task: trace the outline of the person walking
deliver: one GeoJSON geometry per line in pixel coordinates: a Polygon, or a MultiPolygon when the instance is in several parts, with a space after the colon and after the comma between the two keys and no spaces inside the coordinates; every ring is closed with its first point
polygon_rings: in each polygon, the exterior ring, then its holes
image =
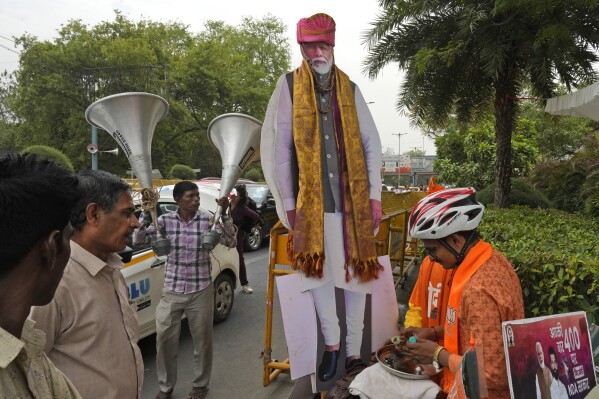
{"type": "Polygon", "coordinates": [[[252,227],[260,222],[260,215],[256,212],[248,207],[249,199],[247,193],[247,189],[244,184],[235,185],[235,192],[231,199],[230,213],[234,224],[238,228],[237,237],[237,242],[236,246],[239,258],[239,275],[242,292],[249,294],[253,293],[253,288],[249,285],[244,257],[244,242],[246,234],[250,233],[252,227]]]}

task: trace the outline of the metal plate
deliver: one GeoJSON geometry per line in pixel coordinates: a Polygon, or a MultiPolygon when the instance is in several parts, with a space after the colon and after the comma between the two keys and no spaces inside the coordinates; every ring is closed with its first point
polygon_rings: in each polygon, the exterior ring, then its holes
{"type": "MultiPolygon", "coordinates": [[[[376,353],[376,356],[378,361],[383,367],[386,371],[392,374],[405,379],[418,380],[424,380],[432,378],[430,375],[418,374],[410,373],[401,371],[394,368],[387,363],[391,358],[399,359],[400,362],[402,358],[409,359],[408,356],[400,352],[396,349],[395,345],[389,345],[381,347],[376,353]]],[[[431,365],[425,365],[426,368],[430,367],[434,367],[431,365]]]]}

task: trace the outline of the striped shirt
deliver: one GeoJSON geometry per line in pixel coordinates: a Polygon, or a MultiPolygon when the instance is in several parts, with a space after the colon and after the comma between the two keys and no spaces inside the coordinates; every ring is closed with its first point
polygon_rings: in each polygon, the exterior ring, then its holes
{"type": "MultiPolygon", "coordinates": [[[[200,250],[200,237],[203,232],[209,231],[211,214],[202,210],[198,210],[195,216],[188,222],[183,221],[177,210],[159,216],[157,222],[161,231],[170,240],[171,249],[167,257],[165,273],[165,280],[164,285],[167,290],[182,294],[188,294],[201,291],[211,284],[211,270],[210,251],[200,250]]],[[[234,247],[236,243],[235,230],[230,218],[228,216],[224,222],[225,234],[221,234],[223,230],[219,224],[215,229],[221,236],[220,243],[229,247],[234,247]]],[[[141,227],[134,232],[134,244],[138,245],[146,241],[146,237],[149,236],[155,239],[156,233],[153,225],[145,226],[143,212],[140,218],[141,227]]]]}

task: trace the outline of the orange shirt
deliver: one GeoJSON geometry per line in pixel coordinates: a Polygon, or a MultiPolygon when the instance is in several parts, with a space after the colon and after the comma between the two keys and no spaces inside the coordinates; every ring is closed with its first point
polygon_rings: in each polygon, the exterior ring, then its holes
{"type": "Polygon", "coordinates": [[[490,399],[497,399],[510,398],[508,379],[503,343],[501,322],[524,318],[524,307],[520,282],[510,262],[499,252],[494,249],[491,258],[482,265],[463,287],[458,314],[458,327],[459,355],[463,355],[470,347],[470,334],[472,333],[477,344],[483,348],[484,370],[490,399]]]}

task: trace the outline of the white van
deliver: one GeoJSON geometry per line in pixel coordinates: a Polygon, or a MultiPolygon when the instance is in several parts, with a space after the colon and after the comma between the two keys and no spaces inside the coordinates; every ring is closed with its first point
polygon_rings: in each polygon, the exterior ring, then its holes
{"type": "MultiPolygon", "coordinates": [[[[122,271],[128,286],[129,300],[136,304],[141,338],[155,333],[155,311],[160,299],[164,281],[164,270],[166,257],[157,258],[149,245],[131,246],[133,255],[122,271]]],[[[232,309],[234,301],[234,290],[238,286],[239,262],[237,248],[229,248],[218,244],[211,253],[212,277],[215,288],[215,299],[214,322],[219,323],[227,319],[232,309]]],[[[173,185],[160,188],[160,197],[157,208],[158,215],[176,210],[177,206],[172,196],[173,185]]],[[[204,210],[213,213],[216,209],[216,200],[218,193],[201,189],[200,198],[200,207],[204,210]]],[[[138,203],[135,194],[134,202],[138,203]]]]}

